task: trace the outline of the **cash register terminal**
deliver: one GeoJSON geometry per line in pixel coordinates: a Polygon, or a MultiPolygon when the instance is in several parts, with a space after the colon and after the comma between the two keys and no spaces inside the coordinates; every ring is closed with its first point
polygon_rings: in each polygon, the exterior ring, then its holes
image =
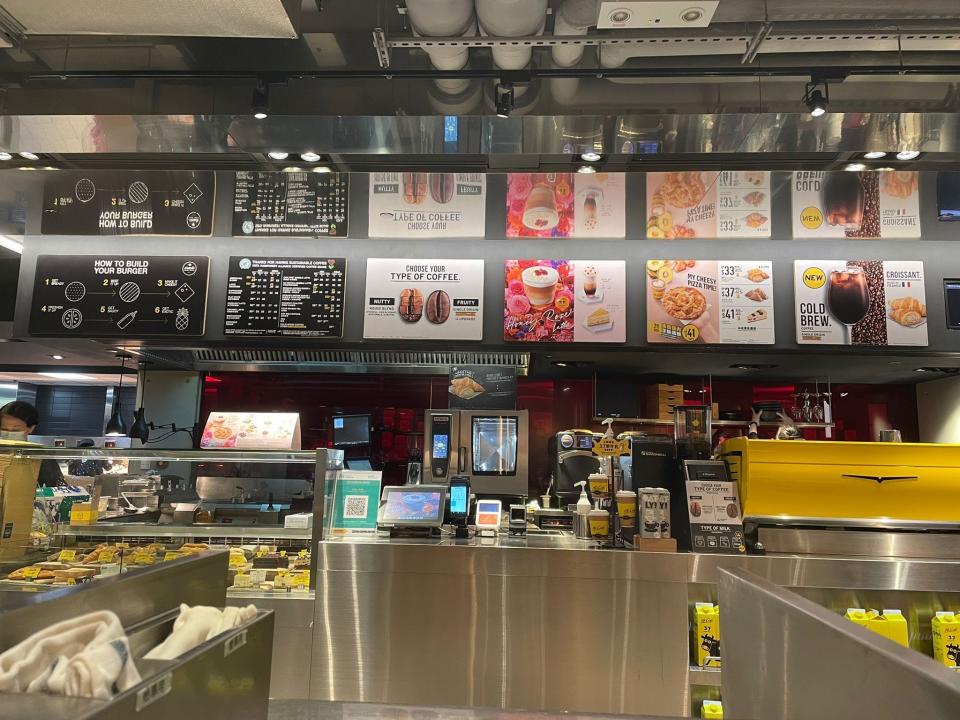
{"type": "Polygon", "coordinates": [[[439,485],[421,485],[417,486],[384,487],[378,511],[377,526],[378,531],[388,531],[391,536],[412,535],[430,536],[439,534],[443,522],[446,499],[446,487],[439,485]]]}

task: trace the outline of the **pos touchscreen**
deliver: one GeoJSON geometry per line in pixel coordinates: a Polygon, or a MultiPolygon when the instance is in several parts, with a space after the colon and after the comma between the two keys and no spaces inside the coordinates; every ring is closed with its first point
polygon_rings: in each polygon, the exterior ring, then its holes
{"type": "Polygon", "coordinates": [[[378,513],[378,527],[442,527],[446,495],[446,486],[419,485],[418,486],[384,487],[378,513]]]}

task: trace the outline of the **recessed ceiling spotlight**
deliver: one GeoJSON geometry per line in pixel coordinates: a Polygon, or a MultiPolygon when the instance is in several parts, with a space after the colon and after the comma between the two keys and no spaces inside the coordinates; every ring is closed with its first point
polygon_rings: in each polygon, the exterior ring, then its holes
{"type": "Polygon", "coordinates": [[[302,170],[301,168],[294,166],[288,166],[284,168],[283,167],[283,172],[288,173],[292,173],[301,172],[302,170]]]}
{"type": "Polygon", "coordinates": [[[253,114],[253,118],[260,120],[266,119],[268,116],[267,112],[259,111],[253,114]]]}
{"type": "Polygon", "coordinates": [[[864,159],[878,159],[886,157],[887,153],[884,151],[872,151],[864,153],[864,159]]]}
{"type": "Polygon", "coordinates": [[[921,154],[920,151],[912,150],[903,150],[896,154],[897,159],[905,161],[916,159],[921,154]]]}
{"type": "Polygon", "coordinates": [[[19,152],[18,154],[21,158],[32,161],[36,161],[39,160],[39,156],[37,154],[30,152],[19,152]]]}
{"type": "Polygon", "coordinates": [[[326,174],[331,172],[331,168],[328,166],[318,166],[313,168],[313,172],[316,173],[326,174]]]}
{"type": "Polygon", "coordinates": [[[851,171],[855,172],[862,171],[866,169],[866,165],[863,163],[849,163],[843,168],[847,171],[851,171]]]}
{"type": "Polygon", "coordinates": [[[305,162],[315,162],[319,161],[321,156],[316,153],[311,151],[307,151],[300,154],[301,159],[305,162]]]}
{"type": "Polygon", "coordinates": [[[881,172],[887,172],[895,170],[895,168],[889,166],[885,166],[883,167],[879,167],[875,168],[876,171],[881,172]]]}
{"type": "Polygon", "coordinates": [[[272,159],[280,161],[285,160],[289,157],[289,153],[284,151],[275,150],[268,152],[268,156],[272,159]]]}
{"type": "Polygon", "coordinates": [[[580,166],[577,170],[578,173],[585,174],[592,174],[598,172],[594,166],[587,165],[583,165],[585,166],[580,166]]]}
{"type": "Polygon", "coordinates": [[[582,160],[586,162],[596,162],[600,161],[602,156],[598,153],[594,151],[588,151],[581,154],[582,160]]]}
{"type": "Polygon", "coordinates": [[[8,152],[2,151],[0,151],[0,161],[8,161],[12,159],[12,154],[8,152]]]}
{"type": "Polygon", "coordinates": [[[64,356],[57,354],[53,354],[49,356],[51,359],[58,360],[63,360],[64,356]]]}

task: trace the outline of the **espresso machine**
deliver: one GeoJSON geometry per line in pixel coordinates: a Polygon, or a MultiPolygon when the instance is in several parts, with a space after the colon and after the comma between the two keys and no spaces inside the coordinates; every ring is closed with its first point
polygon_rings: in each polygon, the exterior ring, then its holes
{"type": "Polygon", "coordinates": [[[571,429],[559,432],[550,439],[548,448],[553,461],[554,493],[557,500],[556,508],[563,509],[577,502],[581,491],[575,484],[582,481],[587,482],[589,475],[603,471],[601,460],[593,452],[594,443],[602,438],[604,434],[582,429],[571,429]]]}

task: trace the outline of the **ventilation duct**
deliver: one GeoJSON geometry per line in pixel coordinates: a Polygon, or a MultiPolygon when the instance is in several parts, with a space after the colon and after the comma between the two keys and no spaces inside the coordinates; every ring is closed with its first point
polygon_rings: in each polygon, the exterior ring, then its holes
{"type": "MultiPolygon", "coordinates": [[[[414,35],[428,37],[467,37],[475,35],[477,30],[473,0],[406,0],[407,12],[414,35]]],[[[463,69],[469,61],[469,47],[431,47],[426,50],[434,67],[440,70],[453,71],[463,69]]],[[[436,86],[446,93],[453,95],[466,91],[470,83],[469,79],[443,79],[435,81],[436,86]]]]}
{"type": "MultiPolygon", "coordinates": [[[[596,26],[598,17],[600,0],[564,0],[556,16],[553,34],[557,36],[570,36],[587,35],[589,28],[596,26]]],[[[555,64],[561,67],[571,67],[579,63],[584,53],[584,45],[557,45],[552,48],[552,57],[555,64]]]]}
{"type": "MultiPolygon", "coordinates": [[[[476,0],[476,12],[482,34],[497,37],[522,37],[542,34],[545,28],[548,0],[476,0]]],[[[517,70],[524,68],[531,62],[532,48],[528,46],[498,46],[493,48],[492,53],[495,64],[502,69],[517,70]]]]}

